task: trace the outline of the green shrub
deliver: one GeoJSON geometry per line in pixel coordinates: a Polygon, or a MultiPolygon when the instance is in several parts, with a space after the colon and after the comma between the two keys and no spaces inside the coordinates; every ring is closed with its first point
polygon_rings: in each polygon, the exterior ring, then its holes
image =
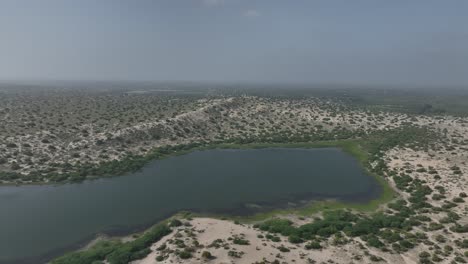
{"type": "Polygon", "coordinates": [[[281,240],[279,237],[271,235],[272,234],[268,234],[267,233],[266,238],[274,242],[280,242],[281,240]]]}
{"type": "Polygon", "coordinates": [[[171,220],[169,225],[172,227],[178,227],[182,225],[182,222],[180,220],[176,219],[173,219],[171,220]]]}
{"type": "Polygon", "coordinates": [[[290,252],[290,249],[282,245],[278,247],[278,251],[279,250],[282,252],[290,252]]]}
{"type": "Polygon", "coordinates": [[[236,258],[242,258],[240,257],[244,254],[241,252],[239,252],[231,250],[229,251],[228,252],[228,256],[236,258]]]}
{"type": "Polygon", "coordinates": [[[445,243],[446,241],[446,239],[443,235],[439,234],[435,237],[435,240],[440,243],[445,243]]]}
{"type": "Polygon", "coordinates": [[[432,261],[437,262],[441,262],[443,259],[436,254],[433,254],[432,258],[431,259],[432,261]]]}
{"type": "Polygon", "coordinates": [[[369,259],[374,262],[378,262],[384,260],[382,258],[374,255],[370,255],[369,259]]]}
{"type": "Polygon", "coordinates": [[[161,251],[167,248],[167,246],[165,243],[161,245],[155,250],[161,251]]]}
{"type": "Polygon", "coordinates": [[[312,249],[321,249],[322,247],[319,242],[315,241],[312,241],[308,243],[305,246],[305,248],[309,250],[312,249]]]}
{"type": "Polygon", "coordinates": [[[461,256],[456,256],[454,259],[455,262],[462,263],[467,263],[465,259],[461,256]]]}
{"type": "Polygon", "coordinates": [[[430,253],[426,252],[428,251],[424,251],[420,253],[419,256],[421,258],[429,258],[431,256],[430,253]]]}
{"type": "Polygon", "coordinates": [[[467,233],[468,231],[468,224],[462,225],[464,226],[457,224],[453,225],[455,226],[450,227],[450,229],[452,232],[461,233],[467,233]]]}
{"type": "Polygon", "coordinates": [[[250,242],[247,240],[240,238],[237,237],[233,239],[233,243],[239,245],[250,245],[250,242]]]}
{"type": "Polygon", "coordinates": [[[305,242],[302,240],[304,239],[302,239],[297,235],[293,234],[295,235],[290,235],[288,239],[289,241],[290,242],[294,244],[297,244],[305,242]]]}
{"type": "Polygon", "coordinates": [[[373,235],[370,235],[366,240],[367,244],[370,246],[377,248],[381,248],[385,245],[378,239],[379,238],[373,235]]]}
{"type": "Polygon", "coordinates": [[[179,252],[178,256],[182,259],[188,259],[192,258],[192,253],[188,251],[184,250],[180,252],[179,252]]]}
{"type": "Polygon", "coordinates": [[[203,251],[201,256],[206,259],[211,259],[213,258],[212,254],[208,251],[203,251]]]}
{"type": "Polygon", "coordinates": [[[283,235],[289,235],[294,229],[294,227],[292,227],[292,223],[290,220],[282,219],[272,219],[264,222],[259,225],[259,229],[263,231],[266,231],[274,233],[280,233],[283,235]]]}
{"type": "Polygon", "coordinates": [[[122,245],[118,242],[110,241],[101,241],[89,249],[85,251],[75,252],[69,253],[52,261],[51,264],[74,264],[91,263],[97,261],[101,261],[105,259],[107,255],[120,245],[122,245]]]}

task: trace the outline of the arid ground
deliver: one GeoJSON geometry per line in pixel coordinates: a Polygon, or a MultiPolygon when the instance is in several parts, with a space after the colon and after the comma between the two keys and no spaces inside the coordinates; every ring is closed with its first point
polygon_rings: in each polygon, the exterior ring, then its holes
{"type": "MultiPolygon", "coordinates": [[[[148,160],[183,150],[215,144],[228,144],[310,142],[353,141],[369,156],[364,161],[368,170],[384,179],[397,192],[394,199],[375,210],[341,209],[337,214],[330,210],[299,214],[287,213],[256,221],[238,221],[193,216],[179,217],[180,223],[172,226],[170,234],[154,241],[139,256],[132,255],[122,262],[143,263],[357,263],[361,262],[404,263],[465,263],[468,259],[468,206],[467,202],[468,144],[468,118],[461,114],[439,109],[424,103],[418,111],[407,111],[410,107],[386,104],[353,103],[349,96],[323,95],[298,96],[279,93],[265,96],[262,91],[250,92],[241,90],[169,88],[161,85],[156,87],[94,89],[26,87],[16,89],[2,86],[0,90],[0,181],[4,184],[33,184],[76,182],[97,177],[115,176],[140,167],[148,160]]],[[[89,249],[57,259],[55,263],[88,263],[76,261],[89,249]]],[[[95,263],[114,263],[116,248],[97,258],[95,263]]],[[[115,248],[137,241],[142,234],[137,234],[116,243],[115,248]]]]}

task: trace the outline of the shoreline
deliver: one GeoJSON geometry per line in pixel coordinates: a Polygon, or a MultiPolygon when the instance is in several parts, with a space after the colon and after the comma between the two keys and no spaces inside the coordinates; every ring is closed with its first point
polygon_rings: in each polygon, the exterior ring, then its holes
{"type": "Polygon", "coordinates": [[[67,253],[74,252],[86,251],[96,243],[102,240],[110,241],[115,240],[122,241],[135,235],[140,235],[146,232],[155,226],[175,218],[207,218],[219,220],[225,220],[233,222],[238,222],[248,224],[262,221],[273,216],[298,215],[296,216],[309,215],[325,210],[334,210],[342,207],[332,207],[338,205],[346,207],[346,203],[333,198],[321,198],[309,200],[306,205],[288,208],[268,210],[258,213],[241,215],[218,212],[220,213],[199,212],[190,209],[174,212],[153,221],[141,225],[109,229],[92,235],[77,242],[61,248],[56,249],[44,254],[37,256],[28,257],[20,259],[0,260],[0,264],[16,263],[21,264],[49,263],[50,261],[67,253]],[[308,211],[312,209],[315,211],[308,211]]]}
{"type": "MultiPolygon", "coordinates": [[[[350,208],[365,211],[370,211],[378,208],[383,204],[388,203],[396,197],[396,191],[392,188],[384,177],[370,171],[366,163],[368,160],[368,154],[359,145],[359,140],[353,139],[347,139],[343,140],[322,141],[310,142],[274,143],[248,143],[244,144],[226,143],[217,143],[193,147],[188,149],[177,151],[177,150],[167,154],[149,159],[153,154],[143,157],[145,160],[141,167],[133,171],[138,171],[151,162],[176,156],[185,155],[197,151],[201,151],[217,149],[254,149],[277,148],[303,148],[307,149],[316,148],[338,148],[353,157],[368,176],[374,178],[382,189],[382,193],[379,198],[372,200],[365,204],[355,203],[347,203],[339,202],[331,203],[330,206],[336,209],[343,208],[350,208]]],[[[110,176],[93,176],[80,182],[37,182],[21,184],[5,183],[0,183],[0,187],[43,186],[57,186],[69,184],[80,184],[89,181],[119,177],[128,177],[124,174],[131,172],[131,170],[121,174],[110,176]]],[[[318,211],[313,206],[306,211],[318,211]]],[[[326,206],[320,204],[320,208],[325,209],[326,206]]],[[[157,148],[153,153],[158,152],[157,148]]],[[[182,149],[186,145],[181,145],[182,149]]]]}
{"type": "MultiPolygon", "coordinates": [[[[200,151],[218,149],[253,149],[276,148],[328,148],[335,147],[340,149],[347,153],[357,160],[363,170],[365,170],[365,173],[375,178],[382,186],[386,184],[386,181],[380,176],[373,174],[366,165],[365,162],[368,160],[367,153],[359,147],[359,139],[346,139],[342,140],[332,140],[305,142],[280,143],[266,142],[260,142],[240,144],[234,143],[216,143],[201,145],[195,142],[194,147],[185,148],[189,145],[169,145],[164,148],[176,148],[168,153],[158,156],[160,148],[156,148],[149,154],[145,156],[135,156],[138,158],[144,159],[143,163],[140,162],[137,169],[123,171],[119,172],[115,175],[101,175],[85,176],[88,177],[81,181],[49,181],[47,182],[43,181],[18,183],[6,182],[1,182],[0,187],[5,186],[13,186],[17,187],[26,186],[48,186],[72,184],[79,184],[84,182],[117,177],[125,177],[127,173],[138,171],[151,162],[177,156],[188,154],[196,151],[200,151]],[[384,181],[379,181],[380,177],[384,181]],[[180,148],[183,150],[178,150],[180,148]]],[[[122,160],[115,162],[120,163],[125,162],[122,160]]],[[[0,171],[0,173],[8,173],[0,171]]]]}
{"type": "MultiPolygon", "coordinates": [[[[201,151],[213,149],[232,149],[236,150],[247,149],[282,148],[302,148],[306,149],[315,148],[338,148],[352,156],[359,164],[366,174],[376,180],[376,184],[380,189],[378,198],[369,201],[364,203],[358,202],[348,202],[327,198],[312,199],[305,205],[289,208],[270,208],[263,212],[243,215],[220,213],[203,213],[190,210],[186,210],[172,213],[162,218],[149,223],[127,228],[104,231],[93,235],[92,239],[88,238],[83,240],[78,243],[59,249],[55,252],[47,253],[41,256],[28,258],[18,263],[33,263],[38,260],[42,260],[49,261],[67,252],[78,251],[84,250],[98,239],[106,238],[106,240],[121,239],[136,234],[143,233],[160,223],[181,215],[189,215],[192,217],[205,217],[215,219],[237,221],[245,223],[249,223],[264,220],[273,216],[286,215],[291,214],[299,216],[305,216],[314,214],[322,211],[346,208],[358,211],[366,212],[378,209],[382,204],[386,204],[394,198],[395,193],[383,177],[370,172],[366,164],[368,160],[367,153],[359,147],[359,142],[355,140],[340,140],[338,141],[304,142],[300,143],[262,143],[240,144],[214,144],[206,146],[197,147],[187,150],[174,152],[158,159],[167,158],[187,154],[196,151],[201,151]]],[[[123,175],[113,177],[127,177],[123,175]]],[[[49,184],[41,184],[48,186],[49,184]]],[[[95,179],[101,179],[101,177],[95,179]]]]}

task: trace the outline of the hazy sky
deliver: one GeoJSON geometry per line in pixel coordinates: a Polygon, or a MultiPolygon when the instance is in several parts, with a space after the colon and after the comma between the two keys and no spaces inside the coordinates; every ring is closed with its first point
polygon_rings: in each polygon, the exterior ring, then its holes
{"type": "Polygon", "coordinates": [[[362,83],[436,85],[468,85],[468,0],[462,0],[293,0],[49,0],[0,0],[0,79],[7,80],[21,79],[126,80],[256,81],[261,82],[362,83]]]}

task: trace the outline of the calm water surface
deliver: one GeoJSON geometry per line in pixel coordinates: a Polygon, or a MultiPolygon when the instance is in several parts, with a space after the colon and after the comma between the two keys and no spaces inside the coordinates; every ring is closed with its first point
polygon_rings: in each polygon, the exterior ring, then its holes
{"type": "Polygon", "coordinates": [[[110,178],[82,183],[56,186],[40,186],[0,187],[0,262],[9,263],[25,262],[40,263],[70,246],[75,247],[91,239],[98,233],[127,233],[151,224],[181,210],[190,210],[201,212],[236,214],[249,214],[275,207],[300,206],[313,199],[334,198],[349,201],[365,202],[378,197],[381,190],[375,180],[364,173],[355,159],[339,149],[334,148],[316,149],[294,149],[272,148],[252,150],[216,150],[202,151],[153,162],[139,172],[123,177],[110,178]]]}

